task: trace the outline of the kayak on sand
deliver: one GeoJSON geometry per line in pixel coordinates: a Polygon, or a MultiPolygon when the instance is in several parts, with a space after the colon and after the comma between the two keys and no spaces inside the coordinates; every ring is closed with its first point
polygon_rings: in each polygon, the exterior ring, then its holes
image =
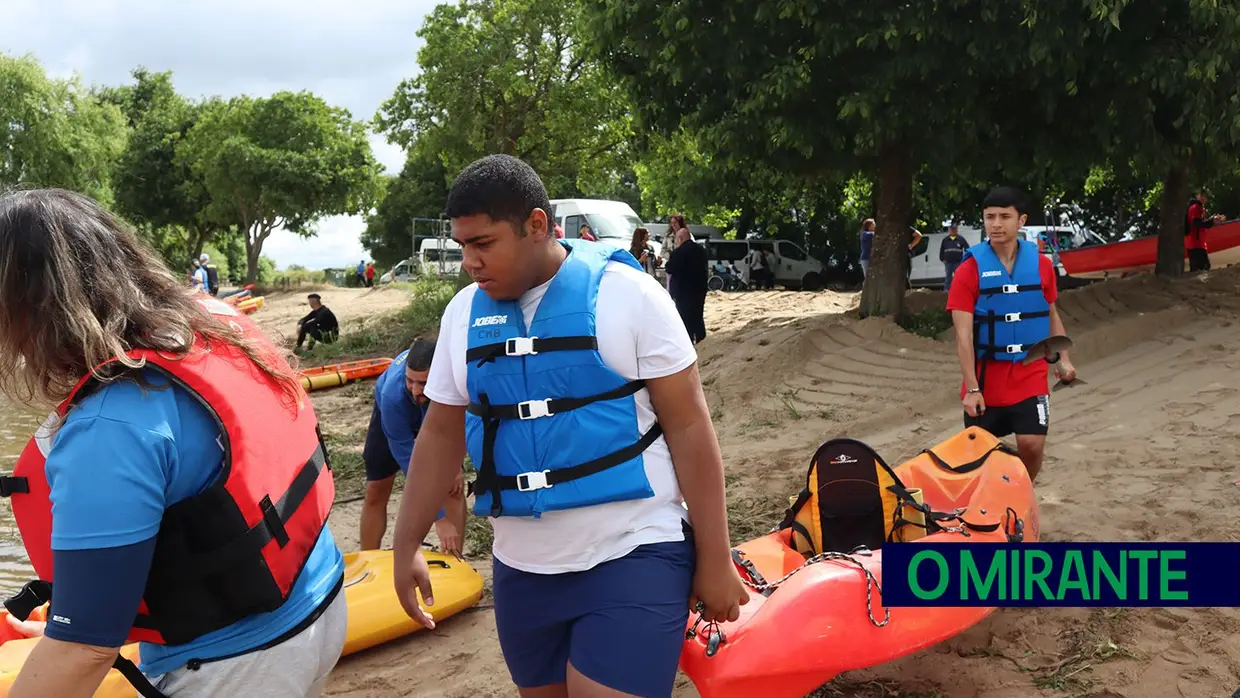
{"type": "Polygon", "coordinates": [[[882,603],[882,545],[887,542],[932,543],[1037,542],[1039,534],[1038,511],[1028,473],[1015,451],[984,430],[972,426],[892,469],[866,444],[849,438],[833,439],[822,444],[812,460],[806,485],[775,532],[739,545],[733,551],[734,560],[751,593],[736,622],[709,623],[692,612],[679,665],[704,698],[737,698],[760,695],[766,698],[800,698],[845,671],[871,667],[921,650],[967,630],[994,611],[994,607],[884,607],[882,603]]]}
{"type": "MultiPolygon", "coordinates": [[[[391,550],[345,553],[344,591],[348,607],[346,638],[343,655],[349,655],[424,629],[404,612],[396,595],[393,580],[393,555],[391,550]]],[[[483,578],[467,563],[447,554],[424,550],[430,569],[436,605],[423,608],[432,614],[437,624],[477,604],[483,593],[483,578]]],[[[7,621],[8,611],[0,609],[0,698],[8,696],[11,686],[39,639],[22,637],[7,621]]],[[[112,669],[92,698],[137,698],[138,693],[117,670],[112,669]]],[[[122,646],[121,654],[135,663],[139,661],[138,643],[122,646]]],[[[46,620],[46,605],[31,613],[31,620],[46,620]]]]}
{"type": "Polygon", "coordinates": [[[379,376],[387,369],[393,359],[389,358],[376,358],[309,368],[301,370],[300,375],[301,384],[307,391],[341,386],[353,381],[379,376]]]}

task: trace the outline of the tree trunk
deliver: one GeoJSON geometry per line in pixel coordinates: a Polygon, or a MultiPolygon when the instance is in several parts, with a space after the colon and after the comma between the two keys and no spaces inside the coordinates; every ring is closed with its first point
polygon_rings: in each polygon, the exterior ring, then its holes
{"type": "Polygon", "coordinates": [[[253,284],[257,282],[258,266],[258,262],[261,251],[261,247],[251,234],[248,227],[245,232],[245,240],[247,267],[245,284],[253,284]]]}
{"type": "Polygon", "coordinates": [[[1184,274],[1186,252],[1184,230],[1187,211],[1189,192],[1188,173],[1189,163],[1186,159],[1174,163],[1169,168],[1163,183],[1163,188],[1160,206],[1160,221],[1155,272],[1159,276],[1174,278],[1184,274]]]}
{"type": "Polygon", "coordinates": [[[913,188],[914,170],[910,148],[900,142],[890,142],[881,149],[876,195],[876,226],[868,274],[865,280],[860,305],[861,316],[889,316],[898,322],[902,319],[910,260],[908,250],[912,235],[909,226],[913,202],[913,188]]]}

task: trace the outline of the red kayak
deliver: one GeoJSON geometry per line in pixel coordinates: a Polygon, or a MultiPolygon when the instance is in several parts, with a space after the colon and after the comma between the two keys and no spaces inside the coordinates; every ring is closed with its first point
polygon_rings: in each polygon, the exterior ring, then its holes
{"type": "MultiPolygon", "coordinates": [[[[1060,262],[1069,276],[1081,278],[1108,278],[1153,271],[1157,257],[1158,235],[1151,235],[1135,239],[1063,251],[1059,253],[1060,262]]],[[[1240,263],[1240,220],[1217,225],[1205,232],[1212,269],[1240,263]]],[[[1183,254],[1187,261],[1187,249],[1183,254]]]]}
{"type": "MultiPolygon", "coordinates": [[[[802,698],[842,672],[875,666],[923,649],[954,636],[989,616],[994,607],[884,607],[882,598],[883,554],[875,545],[862,552],[833,552],[836,546],[807,559],[798,540],[802,526],[786,527],[735,547],[733,557],[751,592],[737,622],[708,623],[692,611],[679,665],[703,698],[802,698]]],[[[1039,538],[1038,512],[1032,484],[1019,457],[988,432],[971,426],[890,471],[903,487],[918,491],[933,512],[959,512],[962,526],[948,526],[903,544],[1036,542],[1039,538]]],[[[865,459],[862,450],[825,460],[819,455],[834,442],[826,442],[813,459],[824,469],[865,459]]],[[[807,491],[825,492],[831,483],[822,486],[811,468],[807,491]]],[[[836,511],[856,510],[855,502],[835,501],[836,511]]]]}

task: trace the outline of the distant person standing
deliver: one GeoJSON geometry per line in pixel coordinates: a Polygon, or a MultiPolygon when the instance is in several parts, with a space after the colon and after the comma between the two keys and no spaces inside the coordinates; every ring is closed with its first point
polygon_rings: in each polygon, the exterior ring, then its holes
{"type": "Polygon", "coordinates": [[[868,269],[872,251],[875,228],[876,224],[874,218],[868,218],[863,221],[862,228],[860,235],[860,255],[859,260],[863,273],[863,278],[868,276],[868,269]]]}
{"type": "Polygon", "coordinates": [[[365,271],[365,275],[366,287],[373,287],[375,273],[375,268],[373,262],[367,264],[365,271]]]}
{"type": "Polygon", "coordinates": [[[1186,238],[1185,243],[1189,264],[1189,272],[1208,271],[1211,267],[1205,230],[1226,219],[1222,214],[1215,214],[1207,219],[1205,206],[1208,202],[1208,194],[1202,187],[1189,202],[1186,224],[1186,238]]]}
{"type": "Polygon", "coordinates": [[[219,273],[217,267],[209,262],[209,255],[202,253],[199,258],[200,268],[205,271],[205,291],[213,296],[218,296],[219,288],[219,273]]]}
{"type": "Polygon", "coordinates": [[[659,262],[650,243],[650,234],[647,228],[638,226],[634,231],[631,241],[630,252],[650,275],[654,275],[659,262]]]}
{"type": "Polygon", "coordinates": [[[309,337],[310,341],[308,348],[313,349],[316,341],[331,344],[337,339],[339,331],[338,321],[333,312],[322,303],[320,294],[315,293],[308,294],[308,300],[311,310],[308,314],[298,321],[298,336],[296,349],[300,350],[304,341],[309,337]]]}
{"type": "Polygon", "coordinates": [[[704,321],[704,307],[708,289],[709,265],[708,254],[702,245],[693,240],[687,227],[681,227],[676,234],[677,246],[668,261],[667,271],[672,280],[670,284],[670,293],[690,337],[695,345],[707,336],[704,321]]]}
{"type": "Polygon", "coordinates": [[[360,260],[355,270],[355,277],[358,287],[365,287],[365,264],[364,260],[360,260]]]}
{"type": "Polygon", "coordinates": [[[948,236],[943,239],[940,247],[939,256],[944,265],[945,274],[944,281],[944,291],[950,291],[951,283],[956,270],[959,266],[969,245],[968,241],[957,233],[959,228],[955,225],[951,225],[948,230],[948,236]]]}
{"type": "Polygon", "coordinates": [[[579,239],[590,241],[597,241],[597,238],[593,235],[591,227],[587,224],[582,224],[579,229],[579,239]]]}

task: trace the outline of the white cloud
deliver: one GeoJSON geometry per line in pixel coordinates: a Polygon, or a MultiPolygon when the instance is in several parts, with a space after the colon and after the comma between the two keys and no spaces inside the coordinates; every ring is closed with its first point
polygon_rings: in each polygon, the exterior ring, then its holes
{"type": "MultiPolygon", "coordinates": [[[[417,74],[416,54],[422,43],[416,35],[425,15],[435,7],[437,0],[352,0],[346,3],[308,2],[289,0],[0,0],[0,51],[17,55],[33,53],[53,76],[79,74],[89,84],[121,84],[131,81],[130,71],[140,65],[154,71],[172,70],[176,88],[191,98],[245,94],[265,96],[280,90],[310,90],[331,103],[349,109],[355,119],[370,119],[401,80],[417,74]]],[[[319,235],[306,240],[279,230],[266,241],[264,253],[282,268],[292,263],[314,268],[354,263],[365,255],[357,236],[365,228],[361,217],[333,217],[319,222],[319,235]]],[[[400,148],[387,143],[381,134],[369,138],[377,160],[390,172],[398,172],[405,159],[400,148]]]]}

